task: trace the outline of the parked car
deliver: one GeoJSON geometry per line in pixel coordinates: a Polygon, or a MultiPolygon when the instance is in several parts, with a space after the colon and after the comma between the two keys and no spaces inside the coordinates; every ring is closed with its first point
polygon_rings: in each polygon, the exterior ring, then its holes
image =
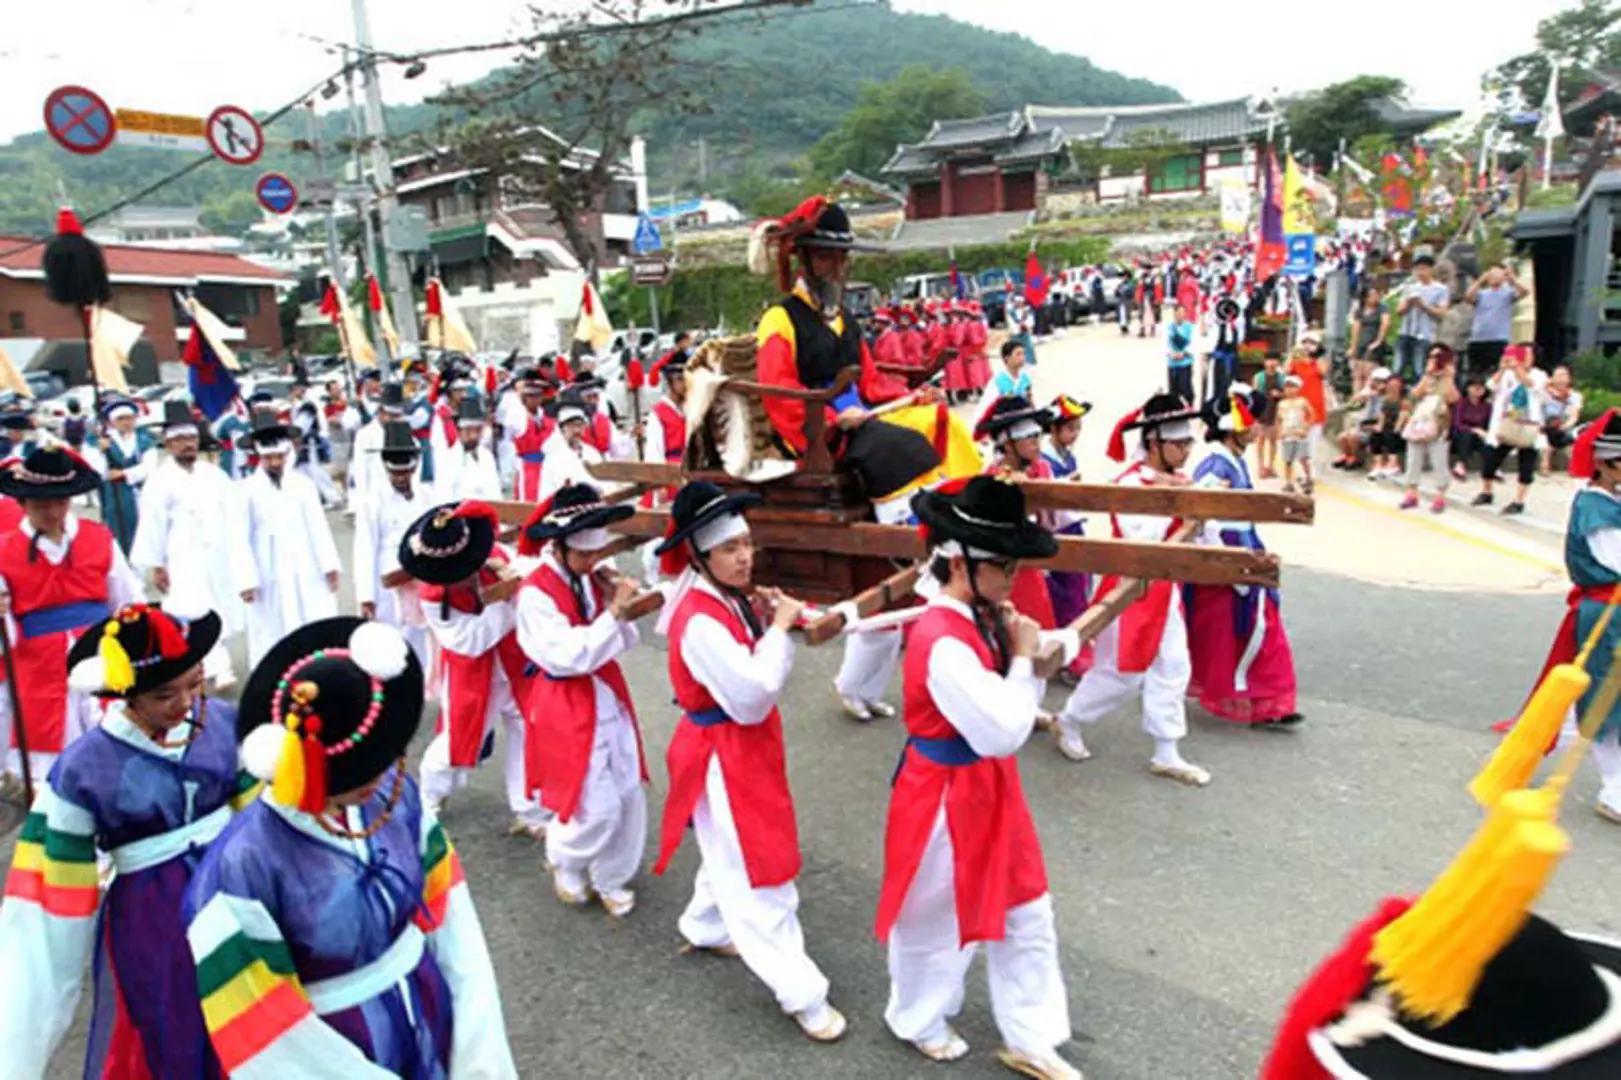
{"type": "Polygon", "coordinates": [[[1006,269],[991,269],[980,272],[975,282],[982,307],[989,326],[994,328],[1004,325],[1006,321],[1006,308],[1009,289],[1022,290],[1024,282],[1022,271],[1006,269]]]}
{"type": "MultiPolygon", "coordinates": [[[[899,301],[937,300],[955,296],[955,290],[950,271],[911,275],[896,281],[893,294],[899,301]]],[[[960,275],[965,295],[971,297],[979,297],[979,282],[973,275],[964,273],[960,275]]]]}
{"type": "Polygon", "coordinates": [[[877,286],[864,282],[851,282],[846,285],[844,295],[846,311],[856,319],[864,321],[870,317],[880,304],[881,300],[877,286]]]}
{"type": "Polygon", "coordinates": [[[67,390],[67,383],[60,375],[50,371],[31,371],[24,374],[24,380],[28,387],[34,400],[40,402],[58,396],[67,390]]]}

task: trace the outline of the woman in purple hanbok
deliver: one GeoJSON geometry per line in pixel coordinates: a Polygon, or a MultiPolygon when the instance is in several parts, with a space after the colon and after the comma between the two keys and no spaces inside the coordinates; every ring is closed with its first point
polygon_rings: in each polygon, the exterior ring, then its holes
{"type": "MultiPolygon", "coordinates": [[[[1296,708],[1296,682],[1291,647],[1282,621],[1278,591],[1273,587],[1188,585],[1184,600],[1192,673],[1188,690],[1212,716],[1235,722],[1286,729],[1303,720],[1296,708]]],[[[1247,385],[1234,383],[1228,398],[1215,400],[1205,408],[1211,451],[1193,471],[1194,485],[1253,491],[1244,452],[1259,430],[1253,421],[1263,403],[1247,385]]],[[[1253,523],[1239,521],[1207,522],[1202,542],[1265,551],[1253,523]]]]}
{"type": "Polygon", "coordinates": [[[221,621],[213,612],[187,623],[149,605],[127,605],[76,642],[69,656],[72,688],[108,699],[103,722],[66,748],[36,796],[15,851],[0,916],[0,1076],[8,1080],[39,1079],[73,1018],[88,960],[94,978],[94,1008],[83,1072],[86,1078],[209,1080],[222,1075],[204,1026],[181,914],[184,892],[207,845],[221,832],[254,783],[237,769],[236,708],[203,695],[203,659],[219,638],[221,621]],[[115,876],[102,891],[97,856],[109,862],[115,876]]]}
{"type": "Polygon", "coordinates": [[[188,935],[209,1035],[226,1074],[239,1080],[515,1079],[492,965],[456,854],[404,768],[403,755],[421,717],[423,672],[397,629],[379,622],[335,617],[306,625],[273,646],[247,681],[239,710],[244,762],[269,788],[242,812],[205,858],[187,896],[188,935]]]}
{"type": "MultiPolygon", "coordinates": [[[[1091,406],[1062,394],[1057,396],[1049,407],[1054,419],[1049,433],[1048,446],[1041,452],[1055,481],[1079,480],[1079,469],[1074,450],[1081,431],[1082,421],[1091,406]]],[[[1091,586],[1090,575],[1083,572],[1048,571],[1047,581],[1057,627],[1066,626],[1086,610],[1091,586]]],[[[1057,535],[1085,536],[1084,515],[1078,511],[1057,510],[1052,512],[1051,528],[1057,535]]]]}

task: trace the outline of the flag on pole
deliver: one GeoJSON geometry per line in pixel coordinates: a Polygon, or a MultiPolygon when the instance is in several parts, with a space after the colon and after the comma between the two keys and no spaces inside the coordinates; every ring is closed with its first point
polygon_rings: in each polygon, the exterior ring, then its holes
{"type": "Polygon", "coordinates": [[[1535,137],[1548,141],[1562,137],[1566,134],[1562,120],[1562,112],[1558,98],[1559,68],[1555,63],[1551,69],[1547,90],[1535,131],[1535,137]]]}
{"type": "Polygon", "coordinates": [[[476,343],[455,305],[453,299],[446,294],[441,281],[435,277],[427,281],[425,305],[426,309],[425,327],[428,347],[472,355],[478,351],[476,343]]]}
{"type": "Polygon", "coordinates": [[[958,268],[954,255],[951,259],[950,270],[950,280],[954,298],[960,301],[966,297],[966,289],[958,268]]]}
{"type": "Polygon", "coordinates": [[[236,381],[223,362],[220,354],[198,324],[194,324],[182,358],[188,369],[189,388],[194,404],[212,423],[231,409],[240,392],[236,381]]]}
{"type": "Polygon", "coordinates": [[[336,287],[333,279],[329,278],[326,291],[320,307],[320,313],[330,319],[340,332],[340,343],[355,366],[361,368],[376,366],[376,352],[366,336],[358,318],[340,289],[336,287]]]}
{"type": "Polygon", "coordinates": [[[1033,244],[1027,255],[1025,270],[1025,298],[1032,307],[1042,307],[1047,301],[1048,283],[1033,244]]]}
{"type": "Polygon", "coordinates": [[[1256,281],[1262,281],[1281,271],[1287,257],[1284,229],[1283,180],[1274,151],[1268,146],[1262,168],[1262,199],[1255,265],[1256,281]]]}
{"type": "Polygon", "coordinates": [[[396,358],[401,356],[400,341],[389,310],[375,275],[368,273],[366,279],[368,298],[368,305],[390,356],[396,358]]]}
{"type": "Polygon", "coordinates": [[[584,285],[581,309],[573,340],[589,343],[594,351],[601,352],[613,339],[613,330],[602,301],[591,282],[587,280],[584,285]]]}
{"type": "Polygon", "coordinates": [[[91,357],[96,377],[102,388],[128,393],[128,386],[123,369],[128,365],[130,353],[142,335],[144,327],[107,308],[97,305],[92,316],[91,357]]]}
{"type": "Polygon", "coordinates": [[[213,351],[224,367],[230,371],[241,371],[240,365],[226,341],[228,329],[227,325],[193,297],[188,297],[185,302],[186,308],[192,319],[195,326],[201,329],[213,351]]]}
{"type": "Polygon", "coordinates": [[[0,389],[10,390],[24,397],[33,397],[33,392],[21,375],[6,350],[0,345],[0,389]]]}

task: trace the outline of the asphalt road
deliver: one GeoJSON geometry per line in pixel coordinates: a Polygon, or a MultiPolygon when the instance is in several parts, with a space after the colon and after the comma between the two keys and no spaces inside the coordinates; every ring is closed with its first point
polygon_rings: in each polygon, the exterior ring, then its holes
{"type": "MultiPolygon", "coordinates": [[[[1186,754],[1215,773],[1209,789],[1184,789],[1145,772],[1149,743],[1131,709],[1108,719],[1088,741],[1094,760],[1071,765],[1040,737],[1021,753],[1023,779],[1042,839],[1057,915],[1076,1043],[1067,1052],[1092,1080],[1235,1080],[1254,1076],[1284,1002],[1306,972],[1384,895],[1421,890],[1465,843],[1480,818],[1464,787],[1495,744],[1487,726],[1519,706],[1561,612],[1551,595],[1413,589],[1292,565],[1284,573],[1285,618],[1294,643],[1306,722],[1296,733],[1258,733],[1205,718],[1195,706],[1186,754]]],[[[686,846],[665,878],[641,877],[638,910],[624,923],[556,903],[536,844],[508,837],[498,771],[488,768],[448,808],[445,821],[460,849],[502,987],[506,1024],[523,1077],[1004,1076],[993,1055],[999,1043],[978,967],[958,1026],[974,1050],[956,1066],[932,1066],[889,1035],[881,1020],[888,989],[883,951],[872,935],[889,779],[904,736],[898,720],[859,726],[844,718],[830,689],[838,647],[801,648],[783,707],[805,864],[800,886],[807,947],[832,980],[834,1000],[852,1019],[849,1037],[834,1047],[810,1044],[738,961],[678,955],[677,918],[688,897],[697,856],[686,846]]],[[[1539,908],[1565,926],[1621,934],[1612,891],[1621,874],[1621,834],[1589,812],[1597,781],[1587,768],[1575,784],[1564,821],[1575,843],[1539,908]]],[[[667,785],[662,756],[675,721],[661,645],[640,646],[624,665],[646,729],[654,829],[667,785]]],[[[78,1076],[82,1024],[58,1053],[52,1077],[78,1076]]],[[[1390,544],[1390,536],[1357,532],[1355,542],[1390,544]]]]}

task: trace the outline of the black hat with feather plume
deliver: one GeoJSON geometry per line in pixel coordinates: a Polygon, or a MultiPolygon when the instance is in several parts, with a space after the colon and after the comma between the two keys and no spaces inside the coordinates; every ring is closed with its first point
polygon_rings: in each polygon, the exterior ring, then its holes
{"type": "Polygon", "coordinates": [[[57,232],[45,247],[43,266],[48,294],[53,301],[65,305],[80,308],[106,303],[112,298],[106,262],[100,246],[86,236],[76,215],[70,208],[62,208],[58,213],[57,232]]]}

